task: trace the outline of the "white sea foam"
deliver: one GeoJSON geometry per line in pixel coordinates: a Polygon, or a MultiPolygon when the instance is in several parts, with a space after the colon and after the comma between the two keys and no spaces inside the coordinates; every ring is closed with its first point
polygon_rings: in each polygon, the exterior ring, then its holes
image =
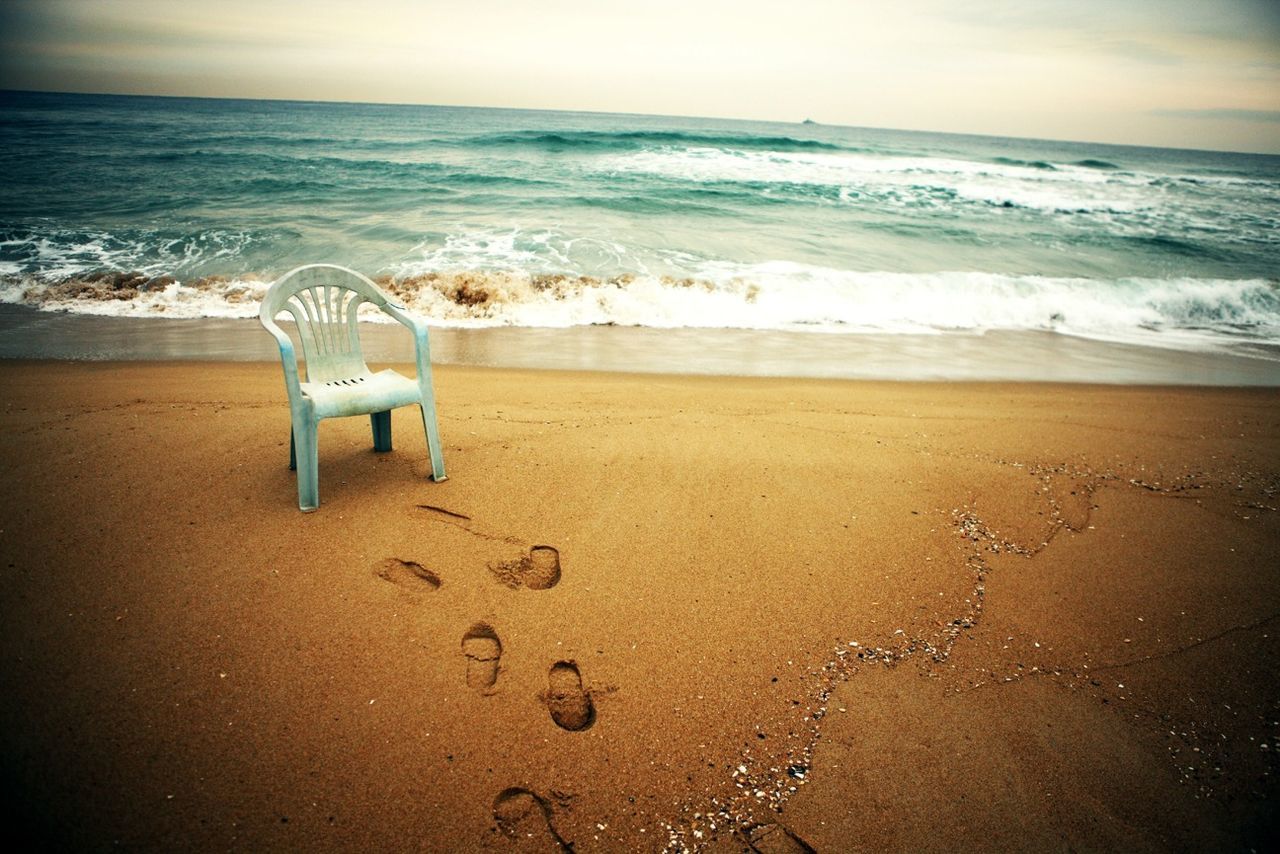
{"type": "MultiPolygon", "coordinates": [[[[603,278],[507,270],[406,271],[381,283],[432,324],[457,327],[523,326],[546,327],[605,324],[667,328],[724,328],[794,330],[833,333],[915,333],[1038,329],[1085,337],[1194,349],[1211,349],[1241,338],[1280,345],[1280,292],[1275,283],[1257,279],[1136,278],[1111,280],[956,272],[920,274],[846,271],[782,261],[753,264],[703,261],[685,277],[638,274],[603,278]]],[[[188,283],[72,280],[59,283],[10,277],[0,281],[0,301],[99,315],[190,317],[253,317],[268,283],[254,279],[200,279],[188,283]]]]}
{"type": "Polygon", "coordinates": [[[700,183],[722,181],[840,187],[842,200],[856,199],[858,193],[882,194],[911,203],[927,202],[931,192],[942,191],[973,202],[1029,208],[1047,212],[1107,212],[1126,213],[1154,208],[1163,194],[1152,184],[1158,176],[1100,170],[1068,164],[1051,164],[1051,169],[944,158],[879,156],[852,153],[774,152],[675,147],[637,152],[605,158],[598,165],[603,172],[648,174],[700,183]]]}
{"type": "Polygon", "coordinates": [[[174,237],[153,229],[132,229],[123,233],[50,227],[0,241],[0,276],[12,277],[37,272],[44,278],[53,279],[69,277],[99,270],[134,270],[152,275],[234,260],[242,256],[254,239],[250,232],[225,229],[212,229],[174,237]]]}
{"type": "Polygon", "coordinates": [[[473,269],[513,271],[522,270],[531,273],[550,273],[570,269],[623,269],[634,266],[634,259],[624,246],[616,242],[590,237],[569,237],[550,229],[474,228],[450,233],[441,241],[423,242],[410,249],[411,259],[386,270],[399,278],[439,270],[473,269]]]}
{"type": "Polygon", "coordinates": [[[210,317],[243,318],[255,317],[269,283],[253,279],[198,279],[189,284],[175,281],[161,282],[153,289],[115,288],[96,282],[76,278],[55,282],[23,276],[6,276],[0,279],[0,303],[33,305],[45,310],[104,316],[194,318],[210,317]]]}

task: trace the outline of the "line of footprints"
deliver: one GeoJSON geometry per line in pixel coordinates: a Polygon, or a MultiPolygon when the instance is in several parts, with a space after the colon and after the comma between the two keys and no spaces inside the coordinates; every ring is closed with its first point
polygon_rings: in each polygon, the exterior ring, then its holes
{"type": "MultiPolygon", "coordinates": [[[[562,660],[553,664],[548,675],[548,689],[541,695],[553,721],[564,730],[579,731],[590,728],[595,721],[595,708],[590,692],[584,687],[579,669],[575,662],[562,660]]],[[[487,622],[476,622],[462,636],[461,651],[466,660],[466,685],[480,693],[489,694],[497,682],[503,645],[494,628],[487,622]]],[[[539,545],[531,548],[527,556],[489,566],[490,570],[499,582],[513,589],[545,590],[555,586],[562,577],[558,550],[551,546],[539,545]]],[[[392,558],[382,563],[378,570],[378,576],[395,583],[423,582],[433,590],[441,586],[441,579],[431,570],[415,562],[392,558]]]]}
{"type": "MultiPolygon", "coordinates": [[[[498,829],[511,838],[540,836],[550,849],[573,853],[575,845],[561,836],[554,823],[555,806],[546,798],[534,791],[520,787],[508,787],[496,796],[492,809],[498,829]]],[[[556,725],[568,731],[584,731],[594,725],[596,714],[591,694],[584,686],[579,669],[573,661],[561,660],[553,664],[548,675],[548,688],[540,695],[556,725]]],[[[476,622],[462,636],[461,650],[466,662],[465,681],[469,688],[486,695],[492,693],[498,679],[503,648],[499,636],[488,622],[476,622]]],[[[489,566],[490,571],[500,583],[512,589],[544,590],[555,586],[562,578],[558,549],[540,544],[531,548],[528,555],[489,566]]],[[[788,829],[778,824],[764,824],[743,831],[749,851],[785,854],[813,854],[814,849],[788,829]]],[[[415,562],[391,558],[378,565],[377,574],[383,579],[402,585],[424,584],[432,590],[439,589],[443,582],[435,572],[415,562]]],[[[568,797],[553,791],[552,796],[568,797]]]]}
{"type": "MultiPolygon", "coordinates": [[[[554,722],[563,729],[577,731],[588,729],[595,722],[595,708],[589,692],[584,688],[578,667],[573,661],[557,661],[551,667],[548,677],[548,687],[542,696],[554,722]]],[[[490,570],[501,583],[514,589],[524,588],[542,590],[554,587],[561,578],[559,554],[553,546],[533,546],[527,556],[491,566],[490,570]]],[[[497,682],[502,651],[501,641],[491,625],[478,621],[462,637],[462,651],[467,661],[466,679],[468,686],[486,694],[497,682]]]]}
{"type": "MultiPolygon", "coordinates": [[[[500,831],[511,837],[540,833],[558,850],[572,852],[574,846],[560,837],[552,821],[554,809],[544,797],[528,789],[513,787],[500,792],[493,805],[493,813],[500,831]]],[[[548,674],[548,688],[540,695],[555,724],[568,731],[585,731],[595,723],[596,713],[591,694],[584,686],[578,666],[574,661],[562,660],[554,663],[548,674]]],[[[482,694],[491,694],[498,680],[503,649],[501,640],[491,624],[477,621],[462,636],[461,651],[466,661],[465,681],[468,687],[482,694]]],[[[496,580],[509,588],[543,590],[553,587],[561,580],[561,570],[558,549],[540,544],[531,548],[527,556],[488,566],[496,580]]],[[[438,574],[415,562],[391,558],[380,564],[377,573],[383,579],[402,585],[424,584],[434,591],[443,584],[438,574]]]]}

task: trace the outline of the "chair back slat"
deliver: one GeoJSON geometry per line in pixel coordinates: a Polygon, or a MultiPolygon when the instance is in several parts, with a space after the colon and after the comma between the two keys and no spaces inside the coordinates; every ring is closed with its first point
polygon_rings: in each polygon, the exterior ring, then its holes
{"type": "Polygon", "coordinates": [[[261,307],[260,318],[265,324],[283,311],[294,318],[302,345],[307,380],[311,382],[329,382],[369,372],[363,356],[358,329],[358,310],[362,304],[369,303],[381,308],[388,300],[369,279],[355,272],[331,265],[310,265],[291,271],[271,286],[261,307]]]}

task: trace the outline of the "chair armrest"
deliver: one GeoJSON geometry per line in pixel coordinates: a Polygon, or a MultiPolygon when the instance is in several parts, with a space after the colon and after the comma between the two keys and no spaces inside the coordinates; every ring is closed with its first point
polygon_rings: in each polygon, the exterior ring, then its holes
{"type": "Polygon", "coordinates": [[[279,350],[285,377],[286,388],[290,401],[291,407],[302,400],[295,348],[293,343],[289,336],[273,322],[262,319],[262,325],[276,340],[279,350]]]}
{"type": "Polygon", "coordinates": [[[431,368],[428,328],[425,322],[410,316],[402,306],[389,301],[381,307],[383,311],[411,330],[414,336],[417,383],[420,394],[421,411],[431,462],[432,480],[438,482],[446,479],[441,440],[439,435],[431,368]]]}
{"type": "Polygon", "coordinates": [[[430,391],[431,376],[430,371],[431,364],[430,359],[428,327],[424,322],[410,315],[399,304],[389,301],[382,310],[410,330],[414,334],[416,368],[419,385],[430,391]]]}

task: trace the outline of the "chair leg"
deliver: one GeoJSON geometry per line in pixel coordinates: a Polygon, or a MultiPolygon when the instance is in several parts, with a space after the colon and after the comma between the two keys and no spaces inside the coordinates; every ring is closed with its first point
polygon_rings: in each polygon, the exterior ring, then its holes
{"type": "Polygon", "coordinates": [[[289,470],[296,471],[296,443],[293,429],[291,427],[290,440],[289,470]]]}
{"type": "Polygon", "coordinates": [[[426,439],[431,462],[432,474],[432,481],[439,482],[445,480],[446,476],[435,411],[434,406],[428,407],[420,405],[426,439]]]}
{"type": "Polygon", "coordinates": [[[297,475],[300,510],[307,512],[316,510],[319,505],[318,474],[318,425],[314,422],[309,422],[295,429],[298,462],[297,475]]]}
{"type": "Polygon", "coordinates": [[[370,413],[374,447],[376,452],[388,452],[392,450],[392,437],[391,414],[390,410],[370,413]]]}

